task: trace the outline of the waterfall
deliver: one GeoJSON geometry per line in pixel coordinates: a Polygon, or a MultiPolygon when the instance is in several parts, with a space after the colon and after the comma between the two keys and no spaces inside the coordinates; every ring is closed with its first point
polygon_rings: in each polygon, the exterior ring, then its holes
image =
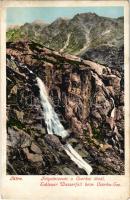
{"type": "MultiPolygon", "coordinates": [[[[40,92],[40,96],[41,104],[43,108],[43,114],[44,118],[47,128],[48,135],[49,134],[54,134],[62,137],[63,138],[64,138],[69,135],[67,131],[64,128],[60,122],[60,121],[57,114],[55,112],[49,101],[49,96],[48,96],[46,88],[44,84],[41,79],[37,77],[36,79],[40,92]]],[[[70,158],[79,168],[83,169],[88,173],[86,174],[90,175],[92,171],[92,167],[82,159],[82,158],[73,148],[70,144],[66,143],[63,147],[64,150],[70,158]]],[[[23,63],[17,63],[17,62],[13,56],[11,56],[11,61],[16,63],[19,64],[20,67],[27,70],[30,74],[30,75],[34,75],[34,74],[27,66],[22,64],[23,63]]]]}
{"type": "Polygon", "coordinates": [[[113,108],[111,112],[111,117],[114,118],[115,112],[115,105],[114,100],[111,96],[111,99],[113,103],[113,108]]]}
{"type": "Polygon", "coordinates": [[[77,164],[79,168],[83,169],[88,173],[86,174],[90,175],[92,171],[92,167],[86,162],[82,159],[82,158],[74,149],[71,145],[67,143],[68,144],[63,145],[65,146],[63,147],[67,154],[71,159],[73,161],[77,164]]]}
{"type": "MultiPolygon", "coordinates": [[[[37,81],[38,86],[40,90],[40,94],[41,104],[43,108],[43,114],[44,118],[47,128],[48,134],[53,134],[63,137],[61,138],[66,138],[64,137],[68,136],[68,133],[64,128],[60,122],[60,121],[57,114],[55,112],[49,101],[49,97],[48,96],[47,91],[44,84],[41,79],[37,77],[36,79],[37,81]]],[[[78,167],[83,169],[88,173],[86,174],[91,174],[92,170],[92,167],[84,161],[80,155],[76,152],[70,144],[66,143],[63,147],[63,148],[67,154],[71,159],[74,162],[78,165],[78,167]]]]}
{"type": "Polygon", "coordinates": [[[48,135],[49,134],[55,134],[62,137],[63,138],[69,135],[68,134],[68,133],[64,128],[60,122],[58,116],[55,112],[49,101],[49,99],[45,86],[40,78],[36,78],[37,80],[38,85],[40,90],[40,94],[41,102],[44,112],[43,113],[45,122],[47,126],[48,135]]]}

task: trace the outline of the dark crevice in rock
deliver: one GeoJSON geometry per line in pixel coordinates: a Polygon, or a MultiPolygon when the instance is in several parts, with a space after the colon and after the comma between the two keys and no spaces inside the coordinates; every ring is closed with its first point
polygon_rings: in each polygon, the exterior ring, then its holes
{"type": "Polygon", "coordinates": [[[46,174],[86,174],[84,170],[78,168],[74,163],[60,147],[68,141],[73,147],[93,168],[93,174],[124,174],[124,113],[123,109],[124,105],[123,78],[123,72],[115,68],[113,70],[107,67],[88,60],[81,59],[67,54],[61,54],[53,50],[40,46],[35,43],[25,42],[7,43],[7,159],[8,157],[7,170],[8,174],[46,174]],[[65,129],[69,132],[69,136],[63,140],[55,135],[51,138],[47,133],[46,126],[43,115],[43,110],[39,96],[39,90],[36,79],[37,75],[45,83],[51,103],[61,122],[65,129]],[[32,76],[27,69],[25,70],[23,66],[27,66],[33,73],[32,76]]]}

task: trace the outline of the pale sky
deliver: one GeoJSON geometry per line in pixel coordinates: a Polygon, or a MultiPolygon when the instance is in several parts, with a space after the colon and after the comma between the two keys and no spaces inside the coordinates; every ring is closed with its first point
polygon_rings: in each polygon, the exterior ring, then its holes
{"type": "Polygon", "coordinates": [[[7,25],[20,24],[18,25],[28,22],[30,23],[36,20],[42,20],[48,23],[50,23],[52,22],[59,17],[62,17],[71,18],[78,13],[85,13],[90,12],[95,13],[100,16],[103,16],[113,18],[117,18],[121,16],[124,16],[124,9],[123,7],[113,6],[109,7],[39,7],[41,8],[35,7],[16,7],[8,8],[7,11],[6,22],[7,20],[7,25]]]}

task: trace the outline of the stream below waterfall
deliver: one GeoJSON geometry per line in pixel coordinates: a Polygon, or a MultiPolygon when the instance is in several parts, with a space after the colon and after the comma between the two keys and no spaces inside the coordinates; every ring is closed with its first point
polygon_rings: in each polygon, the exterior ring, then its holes
{"type": "MultiPolygon", "coordinates": [[[[43,82],[40,78],[35,76],[36,78],[37,84],[39,88],[40,94],[40,99],[43,110],[43,114],[42,112],[47,128],[48,135],[49,134],[54,134],[63,138],[65,138],[70,135],[68,133],[67,131],[66,131],[61,123],[57,114],[54,110],[51,104],[50,105],[49,97],[47,93],[47,91],[46,87],[43,82]]],[[[74,149],[69,143],[64,144],[66,145],[62,145],[62,147],[66,153],[75,164],[80,168],[85,170],[88,175],[90,175],[92,171],[92,167],[86,162],[82,159],[82,158],[74,149]]],[[[20,67],[25,70],[31,75],[35,75],[27,66],[20,63],[19,62],[20,67]]],[[[16,62],[15,60],[16,59],[11,56],[11,61],[16,62]]]]}
{"type": "MultiPolygon", "coordinates": [[[[60,122],[60,121],[57,114],[55,112],[49,101],[49,98],[44,84],[41,79],[37,77],[36,79],[37,81],[38,86],[40,90],[40,94],[41,104],[43,108],[43,114],[46,125],[47,126],[47,130],[48,134],[53,134],[63,137],[61,138],[66,138],[64,137],[68,136],[68,133],[64,128],[60,122]]],[[[70,144],[66,143],[63,147],[64,150],[73,162],[80,168],[84,169],[87,173],[87,174],[91,174],[92,170],[92,167],[86,162],[82,159],[82,158],[74,149],[70,144]]]]}

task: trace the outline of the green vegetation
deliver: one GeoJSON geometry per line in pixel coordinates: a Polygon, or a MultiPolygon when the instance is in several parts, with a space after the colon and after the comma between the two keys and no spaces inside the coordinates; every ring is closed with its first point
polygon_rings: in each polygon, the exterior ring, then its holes
{"type": "Polygon", "coordinates": [[[9,121],[7,121],[7,126],[10,127],[15,126],[20,129],[26,128],[25,127],[25,125],[23,124],[18,120],[14,118],[10,117],[9,121]]]}
{"type": "Polygon", "coordinates": [[[100,130],[101,129],[93,128],[93,132],[94,138],[100,141],[102,141],[103,137],[102,138],[102,134],[100,130]]]}
{"type": "Polygon", "coordinates": [[[68,34],[70,34],[70,38],[69,39],[68,44],[64,50],[65,53],[76,54],[78,54],[83,48],[86,44],[86,49],[88,46],[86,43],[88,40],[89,44],[89,48],[96,48],[103,45],[111,46],[115,46],[117,47],[123,44],[123,18],[116,19],[112,19],[101,17],[96,16],[98,15],[94,15],[89,17],[87,13],[86,14],[86,23],[84,20],[85,15],[81,16],[75,17],[68,21],[60,19],[56,20],[51,24],[47,25],[43,24],[30,23],[26,23],[20,27],[16,27],[12,29],[8,29],[7,34],[7,41],[10,42],[14,42],[25,39],[28,40],[32,40],[42,45],[42,44],[57,51],[61,50],[65,45],[68,38],[68,34]],[[87,38],[88,36],[87,41],[86,40],[86,36],[87,38]]]}
{"type": "Polygon", "coordinates": [[[14,42],[19,40],[25,38],[25,33],[23,32],[19,29],[12,29],[8,30],[6,34],[7,40],[9,42],[14,41],[14,42]]]}

